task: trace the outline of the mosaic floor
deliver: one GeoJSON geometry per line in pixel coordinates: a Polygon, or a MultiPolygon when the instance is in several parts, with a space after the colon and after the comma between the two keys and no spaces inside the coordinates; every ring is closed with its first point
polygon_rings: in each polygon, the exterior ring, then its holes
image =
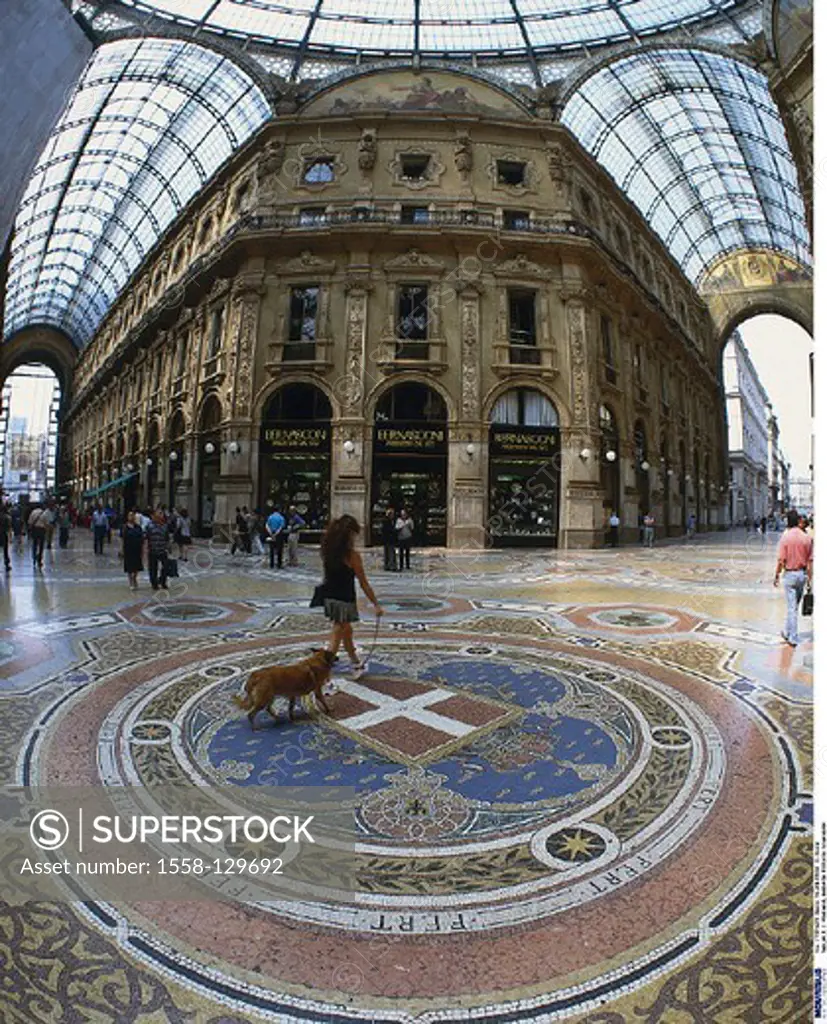
{"type": "MultiPolygon", "coordinates": [[[[306,605],[318,573],[316,552],[303,550],[300,568],[273,572],[256,560],[200,546],[168,593],[130,592],[112,549],[96,559],[84,536],[48,555],[44,573],[33,575],[27,551],[15,553],[11,578],[0,582],[4,629],[0,638],[0,777],[5,784],[346,785],[356,787],[356,885],[329,898],[281,904],[36,904],[0,909],[0,1020],[14,1024],[65,1021],[224,1024],[258,1021],[299,1022],[574,1021],[591,1024],[795,1024],[810,1018],[812,637],[807,619],[797,650],[779,644],[784,597],[771,586],[774,546],[734,534],[655,548],[583,553],[418,553],[411,574],[386,574],[371,551],[367,567],[387,612],[365,675],[357,681],[337,673],[328,716],[305,705],[294,724],[262,716],[256,733],[230,700],[251,669],[301,658],[325,634],[323,619],[306,605]]],[[[371,650],[368,608],[358,638],[371,650]]]]}

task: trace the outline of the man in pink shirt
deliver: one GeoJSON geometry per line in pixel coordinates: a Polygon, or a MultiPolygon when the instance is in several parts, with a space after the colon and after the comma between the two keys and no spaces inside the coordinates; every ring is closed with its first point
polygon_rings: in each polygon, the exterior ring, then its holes
{"type": "Polygon", "coordinates": [[[774,580],[774,586],[778,586],[780,575],[784,571],[784,584],[787,606],[787,612],[784,630],[781,635],[784,641],[791,646],[797,646],[799,641],[798,630],[798,606],[801,600],[806,586],[811,587],[812,576],[813,541],[811,537],[801,529],[799,514],[793,510],[787,516],[788,529],[783,534],[778,547],[777,563],[774,580]]]}

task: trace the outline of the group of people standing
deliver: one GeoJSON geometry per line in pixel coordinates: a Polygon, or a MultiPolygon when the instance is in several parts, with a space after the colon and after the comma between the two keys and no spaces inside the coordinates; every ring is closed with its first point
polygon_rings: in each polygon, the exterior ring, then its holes
{"type": "Polygon", "coordinates": [[[387,509],[382,526],[382,536],[384,551],[384,570],[389,571],[401,571],[411,568],[410,559],[415,522],[404,508],[400,508],[398,517],[392,507],[387,509]]]}
{"type": "Polygon", "coordinates": [[[18,550],[22,550],[24,533],[28,535],[31,545],[34,569],[43,569],[44,550],[52,550],[55,531],[58,533],[58,547],[67,548],[69,541],[69,533],[75,521],[74,512],[68,504],[63,503],[59,504],[52,498],[43,503],[37,503],[24,510],[19,505],[3,504],[0,508],[0,544],[3,552],[5,571],[10,572],[12,568],[10,557],[10,543],[17,541],[18,550]]]}
{"type": "Polygon", "coordinates": [[[271,569],[277,565],[279,569],[283,568],[284,549],[286,545],[288,554],[288,566],[299,566],[298,554],[301,531],[307,527],[305,519],[300,515],[296,506],[290,505],[285,515],[276,506],[266,518],[258,509],[251,512],[246,507],[236,508],[235,525],[230,554],[234,555],[238,549],[246,554],[263,555],[265,543],[269,549],[269,565],[271,569]]]}
{"type": "MultiPolygon", "coordinates": [[[[120,532],[124,570],[128,577],[131,590],[138,590],[138,576],[144,569],[143,560],[146,553],[150,582],[153,590],[168,589],[167,582],[171,567],[170,554],[172,543],[177,546],[179,559],[188,561],[188,551],[192,541],[191,521],[186,508],[168,510],[159,508],[142,513],[139,509],[129,510],[120,532]]],[[[93,514],[92,528],[96,531],[95,519],[93,514]]]]}

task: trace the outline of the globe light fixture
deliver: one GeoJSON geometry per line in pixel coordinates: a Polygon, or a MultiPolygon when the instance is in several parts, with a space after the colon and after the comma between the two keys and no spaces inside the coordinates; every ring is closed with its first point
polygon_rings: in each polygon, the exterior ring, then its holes
{"type": "Polygon", "coordinates": [[[607,461],[611,463],[615,462],[617,457],[617,453],[613,450],[608,450],[605,455],[607,461]]]}
{"type": "Polygon", "coordinates": [[[235,455],[240,452],[240,446],[239,442],[235,441],[231,441],[228,446],[228,450],[230,454],[235,455]]]}
{"type": "Polygon", "coordinates": [[[204,450],[207,455],[212,455],[215,451],[215,446],[212,442],[208,441],[204,446],[204,450]]]}
{"type": "Polygon", "coordinates": [[[650,468],[650,464],[647,460],[643,460],[640,465],[641,470],[647,473],[650,468]]]}
{"type": "Polygon", "coordinates": [[[353,441],[349,439],[344,441],[343,448],[347,455],[352,455],[355,449],[355,445],[353,441]]]}
{"type": "Polygon", "coordinates": [[[580,459],[584,462],[588,461],[592,455],[591,451],[588,447],[584,447],[579,454],[580,459]]]}
{"type": "Polygon", "coordinates": [[[175,451],[171,451],[173,452],[170,452],[169,458],[171,462],[176,462],[178,459],[178,453],[175,451]]]}

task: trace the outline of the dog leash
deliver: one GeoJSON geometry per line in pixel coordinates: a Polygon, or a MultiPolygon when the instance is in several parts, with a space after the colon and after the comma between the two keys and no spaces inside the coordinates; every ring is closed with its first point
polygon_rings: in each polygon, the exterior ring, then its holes
{"type": "Polygon", "coordinates": [[[378,635],[380,620],[380,616],[375,616],[375,624],[374,633],[369,651],[362,660],[366,666],[372,656],[378,641],[378,635]]]}

